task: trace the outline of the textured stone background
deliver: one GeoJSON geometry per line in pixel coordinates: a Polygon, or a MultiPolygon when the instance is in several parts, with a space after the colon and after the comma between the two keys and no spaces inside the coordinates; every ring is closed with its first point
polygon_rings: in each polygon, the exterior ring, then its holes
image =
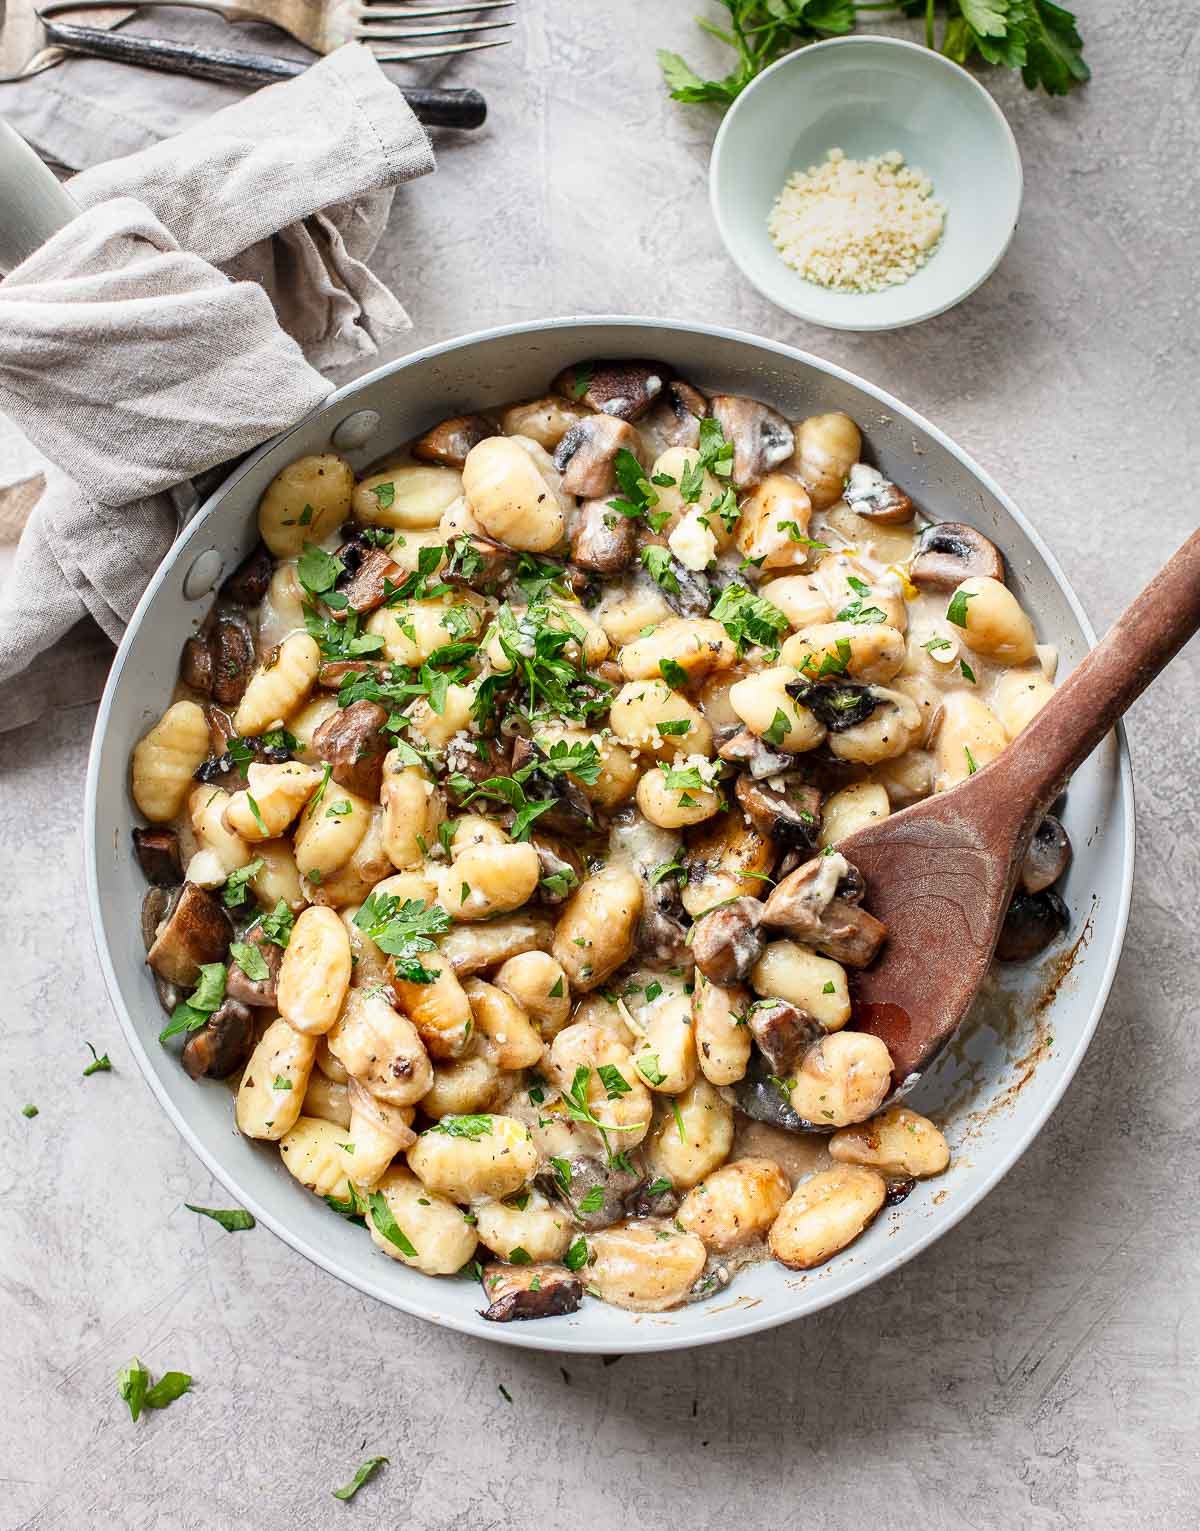
{"type": "MultiPolygon", "coordinates": [[[[91,710],[76,710],[0,742],[0,859],[5,885],[0,1096],[0,1527],[298,1530],[340,1523],[416,1529],[655,1524],[847,1531],[874,1520],[941,1531],[1196,1526],[1200,1331],[1195,900],[1200,871],[1196,753],[1200,650],[1195,644],[1129,718],[1139,797],[1139,867],[1129,939],[1108,1013],[1082,1071],[1042,1137],[975,1215],[889,1281],[813,1319],[734,1345],[619,1362],[555,1358],[462,1339],[387,1310],[336,1283],[263,1231],[231,1236],[181,1207],[228,1201],[177,1138],[132,1066],[102,991],[84,907],[78,813],[91,710]],[[134,1427],[114,1394],[114,1372],[133,1354],[197,1376],[192,1397],[134,1427]],[[328,1498],[363,1456],[381,1452],[392,1465],[347,1508],[328,1498]],[[112,1053],[115,1072],[81,1080],[85,1038],[112,1053]]],[[[400,193],[382,267],[413,308],[414,346],[484,324],[559,312],[621,310],[724,321],[812,348],[898,392],[978,456],[1036,520],[1101,629],[1193,527],[1200,465],[1195,270],[1200,43],[1192,0],[1093,0],[1084,19],[1094,84],[1066,103],[1027,96],[1017,81],[988,80],[1015,127],[1027,173],[1025,209],[1012,251],[988,285],[957,312],[902,334],[858,337],[817,332],[767,308],[725,260],[708,217],[704,171],[715,119],[666,102],[655,78],[654,45],[691,46],[690,7],[628,0],[585,6],[523,0],[517,43],[458,71],[488,91],[493,115],[485,133],[441,142],[439,174],[400,193]]]]}

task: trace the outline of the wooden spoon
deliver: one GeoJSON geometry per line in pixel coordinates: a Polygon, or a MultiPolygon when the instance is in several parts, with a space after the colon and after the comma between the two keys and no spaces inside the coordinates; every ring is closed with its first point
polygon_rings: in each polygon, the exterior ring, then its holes
{"type": "Polygon", "coordinates": [[[957,786],[848,836],[837,848],[864,873],[869,910],[888,925],[889,936],[876,965],[857,976],[853,1026],[883,1039],[893,1058],[893,1089],[924,1069],[959,1027],[988,969],[1008,904],[1033,833],[1073,773],[1200,626],[1200,530],[1185,543],[1004,753],[957,786]]]}

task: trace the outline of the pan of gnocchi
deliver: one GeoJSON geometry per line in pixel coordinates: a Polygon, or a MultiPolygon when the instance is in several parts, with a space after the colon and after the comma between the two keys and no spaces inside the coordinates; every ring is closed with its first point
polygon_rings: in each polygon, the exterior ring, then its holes
{"type": "Polygon", "coordinates": [[[469,1332],[545,1348],[605,1351],[701,1344],[803,1316],[891,1271],[957,1221],[1011,1165],[1045,1120],[1083,1054],[1110,984],[1128,905],[1132,829],[1128,766],[1118,740],[1089,760],[1035,838],[1006,919],[988,992],[962,1033],[920,1079],[896,1079],[886,1045],[856,1018],[856,979],[889,940],[862,875],[838,847],[853,830],[960,782],[1008,746],[1089,644],[1087,622],[1039,538],[979,468],[903,404],[813,357],[724,331],[635,320],[568,320],[487,333],[420,352],[354,383],[244,464],[198,514],[155,579],[120,649],[98,721],[88,784],[89,886],[105,978],[136,1057],[182,1133],[244,1206],[329,1271],[397,1307],[469,1332]]]}

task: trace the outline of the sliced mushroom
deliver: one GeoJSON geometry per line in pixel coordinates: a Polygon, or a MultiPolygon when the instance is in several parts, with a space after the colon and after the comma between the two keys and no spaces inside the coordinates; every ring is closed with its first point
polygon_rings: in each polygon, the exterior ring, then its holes
{"type": "Polygon", "coordinates": [[[203,1077],[226,1078],[245,1063],[253,1050],[255,1027],[252,1011],[236,999],[227,997],[219,1008],[211,1014],[205,1025],[188,1037],[181,1055],[182,1066],[193,1080],[203,1077]]]}
{"type": "Polygon", "coordinates": [[[539,1263],[516,1266],[490,1261],[482,1270],[482,1285],[490,1306],[480,1312],[483,1319],[495,1322],[535,1319],[573,1313],[580,1307],[583,1294],[583,1282],[580,1276],[557,1264],[539,1263]]]}
{"type": "Polygon", "coordinates": [[[746,979],[762,953],[765,943],[759,927],[763,914],[763,904],[754,898],[743,895],[705,915],[693,925],[692,955],[696,965],[709,981],[721,987],[732,987],[746,979]]]}
{"type": "Polygon", "coordinates": [[[669,1218],[674,1216],[682,1200],[682,1193],[661,1177],[657,1177],[652,1181],[647,1181],[627,1198],[626,1205],[629,1216],[640,1218],[650,1217],[669,1218]]]}
{"type": "Polygon", "coordinates": [[[312,737],[312,750],[321,759],[330,763],[332,780],[369,801],[378,801],[382,782],[383,760],[390,743],[381,731],[388,718],[386,708],[364,698],[334,712],[317,728],[312,737]]]}
{"type": "Polygon", "coordinates": [[[700,391],[681,379],[674,379],[668,383],[665,393],[660,397],[646,420],[645,429],[666,446],[698,447],[700,434],[700,420],[708,414],[708,400],[700,391]]]}
{"type": "Polygon", "coordinates": [[[391,666],[385,662],[362,658],[354,660],[328,661],[322,664],[317,674],[317,685],[327,689],[338,690],[349,675],[362,676],[372,675],[381,679],[385,679],[391,666]]]}
{"type": "Polygon", "coordinates": [[[179,893],[178,886],[172,891],[160,886],[154,886],[149,889],[143,899],[140,911],[140,926],[144,949],[148,953],[153,946],[157,937],[158,928],[171,908],[179,893]]]}
{"type": "Polygon", "coordinates": [[[626,1217],[625,1200],[645,1182],[644,1170],[636,1156],[625,1154],[608,1166],[597,1158],[581,1155],[568,1160],[565,1177],[559,1174],[561,1165],[538,1176],[538,1184],[547,1194],[569,1206],[575,1219],[589,1232],[608,1227],[626,1217]],[[604,1199],[595,1206],[597,1192],[604,1199]]]}
{"type": "Polygon", "coordinates": [[[961,523],[941,522],[932,524],[922,531],[916,545],[916,555],[910,567],[909,576],[913,584],[926,591],[949,593],[968,577],[990,577],[1004,583],[1004,562],[1001,554],[994,544],[975,528],[961,523]]]}
{"type": "Polygon", "coordinates": [[[810,850],[817,848],[820,826],[821,793],[796,773],[783,774],[756,781],[752,774],[742,773],[735,784],[735,794],[748,821],[763,834],[772,838],[782,847],[800,847],[810,850]]]}
{"type": "Polygon", "coordinates": [[[1038,955],[1066,931],[1070,923],[1069,910],[1062,898],[1052,889],[1046,888],[1032,895],[1019,891],[1014,895],[1005,917],[996,949],[996,956],[1003,961],[1027,961],[1038,955]]]}
{"type": "Polygon", "coordinates": [[[725,438],[734,444],[732,483],[737,489],[746,489],[754,486],[773,469],[791,457],[795,448],[795,438],[792,426],[780,413],[759,401],[737,395],[718,395],[711,398],[710,413],[721,425],[725,438]]]}
{"type": "Polygon", "coordinates": [[[747,729],[742,729],[722,744],[718,751],[720,758],[728,762],[746,765],[752,778],[760,780],[786,772],[794,765],[794,755],[771,749],[760,736],[747,729]]]}
{"type": "Polygon", "coordinates": [[[668,604],[682,616],[694,618],[707,617],[712,603],[712,591],[708,581],[703,574],[686,568],[678,559],[673,557],[669,565],[668,584],[662,587],[662,594],[668,604]]]}
{"type": "Polygon", "coordinates": [[[383,604],[387,594],[386,581],[398,586],[405,577],[402,570],[384,549],[376,548],[364,548],[360,543],[352,542],[339,549],[339,556],[347,571],[337,580],[336,589],[346,597],[346,607],[330,611],[336,620],[345,620],[351,611],[360,614],[369,613],[383,604]]]}
{"type": "Polygon", "coordinates": [[[790,1132],[806,1132],[809,1125],[791,1108],[787,1078],[776,1073],[767,1058],[762,1054],[752,1057],[746,1075],[734,1086],[737,1108],[746,1116],[790,1132]]]}
{"type": "MultiPolygon", "coordinates": [[[[596,822],[591,802],[580,788],[566,776],[558,773],[550,775],[536,769],[523,781],[527,797],[541,801],[554,800],[556,805],[540,815],[537,822],[542,830],[563,835],[578,835],[582,829],[594,829],[596,822]]],[[[513,773],[545,758],[541,747],[528,738],[519,737],[513,741],[512,768],[513,773]]]]}
{"type": "Polygon", "coordinates": [[[787,685],[786,690],[791,697],[815,716],[833,733],[842,732],[866,720],[878,707],[880,698],[871,686],[855,682],[831,680],[821,681],[798,680],[787,685]]]}
{"type": "Polygon", "coordinates": [[[242,938],[243,942],[256,948],[268,968],[267,976],[259,980],[251,979],[237,961],[231,958],[227,971],[226,996],[254,1008],[274,1008],[276,1004],[278,975],[284,950],[266,937],[260,924],[254,924],[242,938]]]}
{"type": "Polygon", "coordinates": [[[903,524],[912,519],[914,508],[911,499],[874,467],[860,462],[852,466],[843,498],[854,512],[879,524],[903,524]]]}
{"type": "Polygon", "coordinates": [[[629,567],[637,556],[637,530],[635,520],[610,507],[606,499],[593,499],[581,504],[575,516],[570,538],[571,557],[575,565],[586,571],[607,575],[619,573],[629,567]]]}
{"type": "Polygon", "coordinates": [[[638,431],[625,420],[606,414],[587,416],[564,435],[554,453],[554,466],[562,476],[562,488],[566,493],[589,499],[598,498],[611,492],[616,484],[615,461],[618,452],[624,449],[640,460],[642,445],[638,431]]]}
{"type": "Polygon", "coordinates": [[[631,421],[645,414],[662,392],[670,369],[653,361],[628,359],[610,360],[584,361],[567,368],[556,377],[552,386],[559,394],[597,411],[631,421]]]}
{"type": "Polygon", "coordinates": [[[150,883],[161,887],[178,885],[182,880],[182,866],[178,835],[172,830],[158,827],[150,828],[135,828],[132,833],[136,857],[143,874],[150,883]]]}
{"type": "Polygon", "coordinates": [[[233,930],[225,909],[213,894],[194,883],[185,882],[173,904],[161,920],[146,959],[149,966],[168,981],[184,986],[194,985],[201,965],[221,961],[225,955],[233,930]]]}
{"type": "Polygon", "coordinates": [[[197,634],[186,640],[181,654],[180,677],[185,685],[206,696],[211,695],[213,680],[213,657],[207,634],[197,634]]]}
{"type": "Polygon", "coordinates": [[[518,558],[514,551],[480,533],[466,533],[449,539],[447,546],[447,564],[443,577],[447,582],[464,585],[481,592],[494,591],[508,581],[517,569],[518,558]]]}
{"type": "Polygon", "coordinates": [[[475,784],[493,777],[512,775],[511,757],[502,740],[455,735],[446,747],[445,762],[447,776],[465,775],[475,784]]]}
{"type": "Polygon", "coordinates": [[[845,965],[859,968],[870,965],[887,936],[887,927],[860,907],[855,900],[861,896],[861,875],[839,852],[815,857],[785,877],[770,894],[762,911],[763,924],[785,929],[799,941],[845,965]],[[851,897],[840,896],[843,881],[851,897]]]}
{"type": "Polygon", "coordinates": [[[534,833],[530,838],[538,855],[540,872],[539,893],[543,903],[555,906],[564,902],[583,879],[584,871],[583,859],[566,841],[534,833]]]}
{"type": "Polygon", "coordinates": [[[822,1034],[819,1023],[792,1003],[778,998],[758,1000],[748,1008],[746,1022],[754,1039],[774,1074],[781,1077],[789,1074],[804,1052],[822,1034]]]}
{"type": "Polygon", "coordinates": [[[266,595],[274,569],[274,560],[268,548],[261,541],[226,580],[221,587],[220,593],[226,599],[237,605],[248,608],[257,607],[266,595]]]}
{"type": "Polygon", "coordinates": [[[499,433],[498,427],[481,415],[465,415],[445,419],[422,436],[413,444],[412,455],[419,460],[439,463],[461,469],[470,450],[481,441],[499,433]]]}
{"type": "Polygon", "coordinates": [[[1071,862],[1073,853],[1070,840],[1061,822],[1054,815],[1047,815],[1035,833],[1023,862],[1020,877],[1020,886],[1026,894],[1036,894],[1048,888],[1065,874],[1071,862]]]}
{"type": "Polygon", "coordinates": [[[254,636],[246,619],[238,613],[221,615],[214,624],[209,640],[213,666],[212,698],[223,707],[234,707],[239,703],[257,664],[254,636]]]}

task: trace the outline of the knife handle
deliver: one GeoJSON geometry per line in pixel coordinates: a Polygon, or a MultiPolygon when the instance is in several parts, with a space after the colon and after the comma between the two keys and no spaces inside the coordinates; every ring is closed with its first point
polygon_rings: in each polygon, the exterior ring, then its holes
{"type": "MultiPolygon", "coordinates": [[[[43,19],[47,44],[68,52],[231,84],[264,85],[295,77],[310,67],[306,62],[219,48],[205,48],[43,19]]],[[[474,128],[484,123],[487,108],[484,97],[475,89],[401,86],[401,91],[421,123],[431,126],[474,128]]]]}

